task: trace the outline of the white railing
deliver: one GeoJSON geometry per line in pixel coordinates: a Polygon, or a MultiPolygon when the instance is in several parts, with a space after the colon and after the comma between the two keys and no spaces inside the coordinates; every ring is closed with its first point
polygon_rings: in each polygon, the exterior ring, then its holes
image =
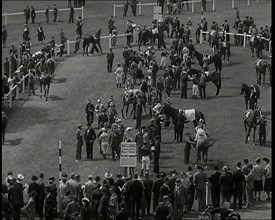
{"type": "MultiPolygon", "coordinates": [[[[235,8],[235,0],[232,0],[232,8],[235,8]]],[[[247,2],[248,7],[250,4],[250,0],[246,0],[247,2]]],[[[257,4],[259,1],[260,0],[256,0],[257,4]]]]}
{"type": "MultiPolygon", "coordinates": [[[[8,16],[23,15],[24,15],[24,12],[9,13],[5,12],[6,13],[2,14],[2,18],[4,15],[5,19],[5,24],[7,27],[8,23],[8,16]]],[[[82,11],[81,14],[83,19],[84,17],[84,6],[80,7],[82,8],[74,8],[74,10],[80,10],[82,11]]],[[[59,13],[61,11],[69,11],[70,9],[71,8],[66,8],[64,9],[58,9],[59,13]]],[[[45,13],[45,10],[39,10],[41,11],[36,11],[36,13],[45,13]]],[[[49,9],[49,12],[53,12],[52,8],[50,11],[49,9]]]]}
{"type": "MultiPolygon", "coordinates": [[[[253,35],[246,34],[246,32],[243,33],[245,34],[235,33],[230,33],[224,32],[225,36],[227,35],[238,36],[242,36],[244,37],[243,42],[243,47],[246,47],[247,42],[247,38],[249,38],[253,35]]],[[[202,44],[203,40],[203,34],[209,34],[209,31],[202,31],[201,29],[200,34],[200,44],[202,44]]],[[[271,40],[269,39],[267,39],[263,37],[260,38],[263,39],[269,42],[269,53],[271,53],[271,40]]]]}
{"type": "MultiPolygon", "coordinates": [[[[138,15],[141,15],[142,10],[142,6],[156,6],[159,4],[155,3],[138,3],[138,15]]],[[[195,0],[191,1],[182,1],[181,4],[187,3],[191,4],[192,12],[195,12],[195,8],[194,4],[197,3],[201,3],[201,0],[195,0]]],[[[123,7],[123,5],[118,5],[114,4],[113,7],[113,15],[115,18],[116,14],[116,8],[123,7]]],[[[208,1],[212,1],[212,10],[215,11],[215,1],[217,0],[205,0],[208,1]]],[[[165,5],[167,13],[168,13],[168,10],[167,5],[165,5]]]]}
{"type": "Polygon", "coordinates": [[[25,75],[16,85],[12,87],[8,93],[4,95],[4,105],[5,105],[7,100],[9,100],[9,107],[12,108],[13,97],[14,95],[14,89],[15,91],[15,100],[18,100],[19,96],[19,88],[20,90],[19,85],[23,84],[22,85],[22,91],[24,94],[25,90],[25,80],[27,77],[27,75],[25,75]]]}

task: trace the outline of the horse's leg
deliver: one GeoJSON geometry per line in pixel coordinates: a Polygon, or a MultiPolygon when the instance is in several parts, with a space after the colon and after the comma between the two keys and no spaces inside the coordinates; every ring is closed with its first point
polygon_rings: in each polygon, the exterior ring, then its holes
{"type": "Polygon", "coordinates": [[[207,97],[206,96],[206,87],[201,88],[204,90],[202,90],[203,92],[203,98],[207,97]]]}
{"type": "Polygon", "coordinates": [[[123,102],[123,106],[121,110],[122,116],[123,119],[124,117],[124,108],[125,104],[123,102]]]}
{"type": "Polygon", "coordinates": [[[213,80],[215,81],[212,81],[216,87],[216,96],[218,96],[219,95],[220,87],[218,80],[213,80]]]}
{"type": "Polygon", "coordinates": [[[38,82],[40,83],[40,98],[42,98],[42,89],[43,85],[42,82],[38,82]]]}
{"type": "Polygon", "coordinates": [[[99,40],[98,44],[100,49],[101,55],[103,53],[102,50],[101,45],[99,40]]]}

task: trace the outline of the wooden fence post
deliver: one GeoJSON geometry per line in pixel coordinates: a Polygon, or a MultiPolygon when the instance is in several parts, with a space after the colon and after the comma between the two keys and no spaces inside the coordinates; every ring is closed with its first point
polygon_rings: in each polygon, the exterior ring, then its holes
{"type": "Polygon", "coordinates": [[[112,47],[112,34],[110,34],[109,37],[109,49],[113,48],[112,47]]]}
{"type": "Polygon", "coordinates": [[[215,11],[215,0],[213,0],[212,11],[215,11]]]}
{"type": "Polygon", "coordinates": [[[6,11],[5,13],[5,24],[7,27],[8,23],[8,15],[6,11]]]}
{"type": "Polygon", "coordinates": [[[84,6],[82,6],[82,19],[84,19],[84,6]]]}
{"type": "Polygon", "coordinates": [[[232,0],[232,8],[236,7],[234,5],[234,0],[232,0]]]}
{"type": "Polygon", "coordinates": [[[244,32],[244,42],[243,47],[246,47],[246,32],[244,32]]]}
{"type": "Polygon", "coordinates": [[[194,2],[192,2],[192,13],[194,13],[194,2]]]}
{"type": "Polygon", "coordinates": [[[250,0],[247,0],[247,4],[249,7],[250,3],[250,0]]]}
{"type": "Polygon", "coordinates": [[[139,3],[139,15],[141,15],[141,8],[142,6],[140,2],[139,3]]]}
{"type": "Polygon", "coordinates": [[[200,33],[200,44],[202,44],[203,40],[202,32],[203,32],[201,28],[200,33]]]}
{"type": "Polygon", "coordinates": [[[18,100],[19,98],[19,88],[17,84],[16,89],[16,95],[15,99],[18,100]]]}
{"type": "Polygon", "coordinates": [[[67,40],[67,55],[70,55],[70,40],[67,40]]]}
{"type": "Polygon", "coordinates": [[[116,15],[116,4],[114,4],[113,11],[113,17],[117,16],[116,15]]]}
{"type": "Polygon", "coordinates": [[[22,90],[24,94],[25,92],[25,78],[23,78],[22,83],[22,88],[23,86],[22,90]]]}

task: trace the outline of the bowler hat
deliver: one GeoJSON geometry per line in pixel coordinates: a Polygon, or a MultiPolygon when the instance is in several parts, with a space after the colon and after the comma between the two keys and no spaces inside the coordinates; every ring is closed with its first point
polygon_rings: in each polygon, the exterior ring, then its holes
{"type": "Polygon", "coordinates": [[[267,163],[271,161],[267,158],[263,158],[263,161],[267,162],[267,163]]]}
{"type": "Polygon", "coordinates": [[[259,163],[261,160],[261,158],[258,158],[254,161],[257,162],[259,163]]]}

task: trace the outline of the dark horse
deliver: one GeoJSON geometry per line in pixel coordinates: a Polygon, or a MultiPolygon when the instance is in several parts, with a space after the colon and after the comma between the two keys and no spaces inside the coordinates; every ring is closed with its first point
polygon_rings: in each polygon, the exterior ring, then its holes
{"type": "Polygon", "coordinates": [[[4,111],[2,111],[2,124],[1,139],[1,143],[4,143],[5,139],[5,132],[8,121],[8,117],[4,111]]]}
{"type": "Polygon", "coordinates": [[[138,97],[141,98],[142,105],[144,109],[144,112],[146,112],[146,97],[144,93],[139,89],[131,89],[129,90],[124,92],[123,99],[122,97],[123,104],[121,112],[122,112],[122,117],[125,118],[126,118],[128,114],[128,110],[130,105],[133,105],[133,108],[131,112],[130,117],[134,112],[134,119],[135,117],[135,109],[138,99],[138,97]],[[126,106],[126,115],[124,115],[124,109],[126,106]]]}
{"type": "Polygon", "coordinates": [[[103,53],[102,50],[100,42],[101,29],[100,27],[95,35],[91,35],[88,37],[89,41],[89,43],[92,43],[93,44],[92,48],[90,52],[91,53],[93,54],[94,50],[98,51],[96,52],[99,53],[99,51],[96,45],[98,45],[100,50],[101,54],[103,53]]]}
{"type": "Polygon", "coordinates": [[[220,88],[219,79],[220,81],[220,73],[215,71],[210,73],[207,75],[202,73],[202,70],[198,70],[193,68],[190,68],[187,73],[191,78],[193,74],[196,74],[198,79],[200,80],[199,84],[198,84],[200,96],[201,98],[205,98],[206,96],[206,82],[208,82],[212,81],[214,85],[215,85],[217,90],[216,91],[216,96],[220,95],[219,94],[220,88]]]}
{"type": "Polygon", "coordinates": [[[52,76],[47,73],[46,74],[42,74],[40,78],[39,77],[40,91],[40,98],[42,98],[42,86],[44,90],[44,96],[46,101],[48,100],[48,96],[49,92],[50,84],[52,81],[52,76]]]}
{"type": "Polygon", "coordinates": [[[267,68],[270,74],[270,68],[271,70],[270,64],[265,61],[261,60],[258,60],[256,63],[255,67],[256,71],[257,79],[257,84],[261,85],[262,77],[263,74],[263,85],[265,85],[265,80],[266,70],[267,68]]]}
{"type": "Polygon", "coordinates": [[[56,65],[56,63],[55,59],[51,57],[52,58],[47,59],[44,64],[44,70],[45,70],[53,77],[54,77],[54,73],[56,65]]]}
{"type": "MultiPolygon", "coordinates": [[[[216,72],[219,72],[219,88],[221,88],[221,74],[220,76],[222,69],[222,62],[221,55],[220,53],[216,53],[212,55],[210,55],[209,65],[210,64],[214,63],[216,72]]],[[[203,54],[202,54],[195,50],[194,52],[194,56],[198,61],[201,67],[203,67],[203,54]]]]}
{"type": "Polygon", "coordinates": [[[259,109],[254,109],[256,110],[248,109],[250,110],[246,110],[244,116],[244,124],[246,135],[245,143],[247,143],[247,141],[249,141],[250,134],[251,132],[252,127],[253,129],[253,142],[255,145],[255,137],[256,129],[259,124],[259,121],[263,118],[262,113],[263,112],[259,109]]]}
{"type": "Polygon", "coordinates": [[[223,62],[225,62],[225,57],[227,57],[227,63],[229,63],[229,60],[231,56],[231,49],[230,51],[231,46],[230,42],[226,41],[221,42],[219,44],[218,51],[221,55],[222,57],[223,55],[223,62]]]}
{"type": "Polygon", "coordinates": [[[243,83],[242,83],[241,87],[241,91],[240,95],[244,94],[245,101],[246,107],[246,111],[248,108],[248,100],[249,102],[249,108],[253,110],[257,105],[257,102],[260,97],[260,90],[258,85],[256,85],[248,86],[247,84],[243,83]]]}

